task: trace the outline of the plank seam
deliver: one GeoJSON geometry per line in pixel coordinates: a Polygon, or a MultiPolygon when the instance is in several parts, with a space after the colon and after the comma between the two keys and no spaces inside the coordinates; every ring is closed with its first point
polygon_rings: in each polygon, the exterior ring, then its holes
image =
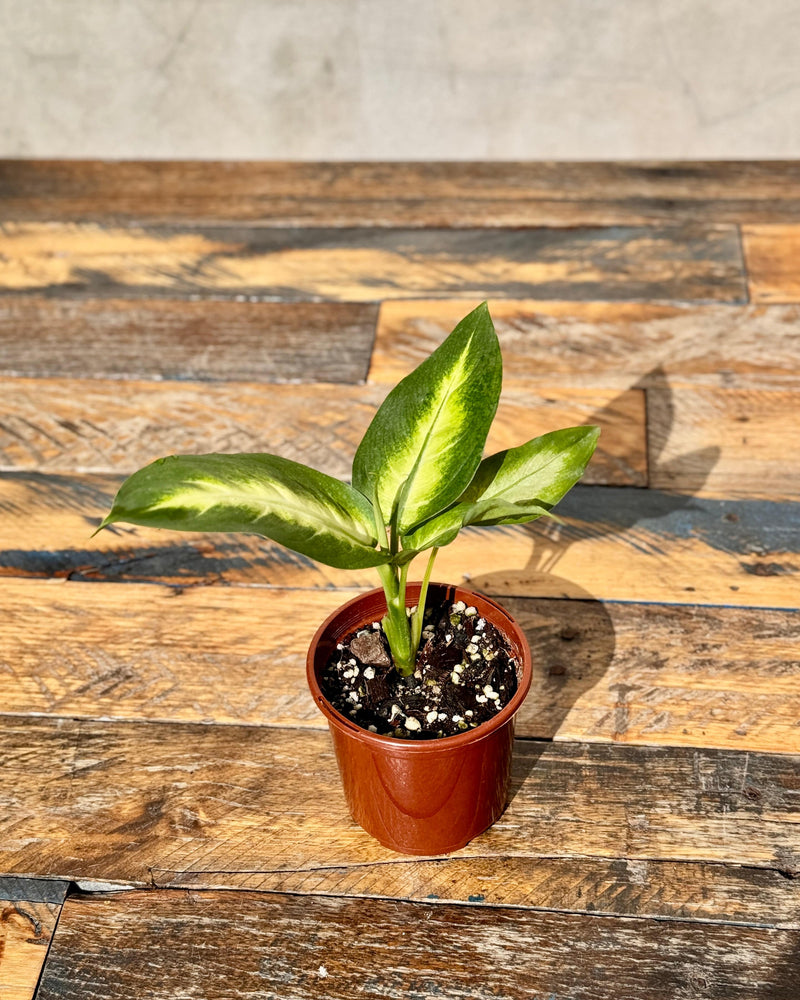
{"type": "MultiPolygon", "coordinates": [[[[145,556],[128,560],[110,561],[92,568],[92,573],[81,578],[84,568],[79,567],[49,576],[7,572],[0,575],[0,586],[3,580],[33,581],[42,586],[49,585],[56,581],[105,586],[156,586],[177,592],[206,587],[216,587],[272,591],[325,594],[338,593],[351,596],[365,593],[374,588],[368,585],[362,587],[346,586],[327,586],[307,587],[292,585],[226,580],[219,578],[178,583],[156,579],[97,579],[94,574],[108,567],[119,566],[153,557],[145,556]]],[[[572,597],[560,595],[538,595],[526,593],[499,593],[489,590],[483,590],[486,595],[499,601],[508,600],[550,601],[608,605],[630,605],[671,607],[684,609],[701,608],[786,612],[792,614],[800,612],[800,606],[788,606],[764,604],[733,604],[709,601],[701,603],[675,600],[647,600],[641,599],[572,597]]]]}
{"type": "Polygon", "coordinates": [[[716,860],[712,859],[661,857],[652,856],[629,859],[624,856],[544,854],[505,853],[496,855],[488,854],[459,854],[455,856],[416,856],[412,858],[382,859],[373,861],[323,865],[294,868],[284,868],[201,870],[187,869],[183,871],[148,867],[152,885],[158,888],[160,884],[156,881],[157,873],[180,875],[285,875],[342,870],[353,871],[389,866],[407,867],[422,863],[433,863],[445,865],[451,862],[472,861],[496,862],[510,859],[533,860],[612,862],[623,860],[669,865],[700,864],[716,868],[760,872],[772,872],[791,882],[800,877],[800,870],[782,869],[778,867],[716,860]]]}
{"type": "MultiPolygon", "coordinates": [[[[258,723],[243,721],[220,721],[206,722],[195,719],[153,718],[89,715],[52,715],[40,712],[5,712],[0,715],[0,719],[37,720],[48,722],[70,721],[78,724],[78,734],[83,723],[98,724],[148,726],[202,726],[205,730],[216,729],[239,728],[248,730],[294,732],[302,734],[327,732],[325,724],[312,722],[306,725],[273,723],[258,723]]],[[[616,740],[566,739],[544,736],[531,736],[515,735],[515,742],[519,744],[559,747],[579,746],[592,748],[605,747],[624,747],[644,751],[651,750],[706,751],[711,753],[743,755],[756,754],[761,757],[773,757],[781,759],[800,756],[795,750],[767,750],[744,747],[738,748],[710,745],[706,743],[636,742],[629,740],[616,740]]],[[[72,754],[77,756],[79,735],[76,735],[76,741],[72,754]]],[[[75,770],[70,768],[70,782],[75,778],[75,770]]]]}
{"type": "Polygon", "coordinates": [[[459,907],[469,909],[496,910],[511,910],[606,919],[646,921],[655,921],[663,923],[698,924],[765,929],[780,931],[796,932],[796,927],[791,924],[679,916],[670,916],[655,914],[636,914],[597,910],[588,910],[508,903],[491,903],[476,901],[434,898],[418,899],[410,897],[365,893],[349,893],[323,892],[305,893],[289,890],[246,888],[194,888],[190,886],[158,885],[156,892],[183,893],[188,891],[198,894],[228,892],[249,893],[266,896],[289,896],[299,899],[306,899],[310,896],[334,899],[374,899],[414,906],[459,907]]]}
{"type": "Polygon", "coordinates": [[[54,943],[65,904],[70,897],[73,883],[70,882],[67,887],[63,901],[58,908],[53,926],[42,963],[39,972],[32,996],[34,1000],[38,995],[49,957],[54,943]]]}

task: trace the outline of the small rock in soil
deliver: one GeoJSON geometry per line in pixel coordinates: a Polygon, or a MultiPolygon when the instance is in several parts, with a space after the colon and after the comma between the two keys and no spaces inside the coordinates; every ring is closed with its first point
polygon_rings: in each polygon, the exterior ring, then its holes
{"type": "Polygon", "coordinates": [[[350,650],[362,664],[375,666],[388,667],[392,664],[390,658],[379,635],[374,631],[357,634],[350,642],[350,650]]]}
{"type": "Polygon", "coordinates": [[[415,672],[411,677],[403,678],[393,667],[387,640],[380,626],[362,629],[340,642],[322,677],[322,691],[334,707],[364,729],[402,739],[435,739],[468,731],[495,716],[510,700],[517,689],[517,665],[502,634],[472,608],[459,602],[427,610],[415,672]]]}

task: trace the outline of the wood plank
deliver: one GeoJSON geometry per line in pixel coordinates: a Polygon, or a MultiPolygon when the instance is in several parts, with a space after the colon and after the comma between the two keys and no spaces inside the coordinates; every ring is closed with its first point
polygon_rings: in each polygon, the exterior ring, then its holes
{"type": "MultiPolygon", "coordinates": [[[[800,370],[800,310],[797,306],[737,305],[723,304],[703,305],[609,302],[573,302],[493,299],[489,304],[503,352],[505,379],[520,379],[535,387],[540,381],[623,388],[635,385],[662,388],[685,382],[726,387],[760,385],[797,386],[800,370]]],[[[476,302],[459,300],[387,301],[381,304],[376,340],[369,377],[373,382],[394,384],[433,350],[476,302]]]]}
{"type": "Polygon", "coordinates": [[[527,226],[626,225],[677,221],[752,222],[783,222],[800,218],[800,171],[796,162],[677,162],[577,163],[537,162],[353,163],[137,162],[16,160],[0,162],[0,199],[5,220],[77,220],[142,224],[234,222],[288,226],[527,226]]]}
{"type": "Polygon", "coordinates": [[[68,886],[67,882],[30,879],[0,878],[0,999],[5,1000],[33,1000],[44,964],[59,917],[68,886]]]}
{"type": "Polygon", "coordinates": [[[765,389],[721,389],[705,388],[647,389],[648,437],[650,461],[650,485],[657,489],[685,491],[703,496],[762,497],[773,499],[800,499],[800,442],[793,430],[800,422],[800,391],[765,389]]]}
{"type": "Polygon", "coordinates": [[[7,292],[47,291],[48,295],[87,297],[221,295],[250,295],[286,302],[310,299],[351,302],[425,297],[615,299],[661,299],[745,301],[747,291],[737,228],[696,225],[602,229],[505,229],[483,230],[207,228],[203,229],[116,228],[84,223],[6,223],[0,231],[0,287],[7,292]]]}
{"type": "MultiPolygon", "coordinates": [[[[727,501],[616,487],[577,486],[560,504],[559,512],[567,524],[468,529],[438,554],[435,577],[461,583],[494,595],[730,605],[739,607],[798,608],[797,574],[800,570],[800,504],[759,500],[727,501]]],[[[68,577],[78,580],[156,581],[183,585],[220,582],[310,588],[345,587],[370,588],[378,585],[375,571],[333,570],[255,536],[176,533],[117,524],[94,539],[89,537],[109,507],[122,477],[109,475],[63,476],[32,473],[0,473],[0,576],[68,577]]]]}
{"type": "MultiPolygon", "coordinates": [[[[399,857],[359,829],[348,815],[328,734],[312,730],[161,723],[87,722],[5,717],[0,732],[0,745],[6,777],[0,813],[0,871],[147,885],[152,871],[217,873],[294,871],[382,862],[399,857]]],[[[729,751],[517,740],[510,803],[499,823],[456,854],[460,857],[540,857],[715,862],[800,874],[800,756],[729,751]]]]}
{"type": "Polygon", "coordinates": [[[56,1000],[79,988],[81,996],[95,1000],[149,997],[284,998],[348,998],[360,995],[411,1000],[436,997],[464,1000],[509,1000],[521,997],[569,997],[575,1000],[667,1000],[690,995],[716,1000],[752,1000],[754,996],[790,999],[800,973],[800,935],[795,931],[524,912],[512,908],[482,909],[444,905],[230,893],[182,893],[164,891],[127,893],[124,898],[73,898],[65,908],[39,993],[40,1000],[56,1000]]]}
{"type": "MultiPolygon", "coordinates": [[[[308,464],[336,477],[349,478],[354,453],[375,412],[388,391],[387,387],[331,385],[265,385],[256,383],[126,382],[122,393],[118,381],[98,379],[0,379],[0,470],[28,469],[67,473],[119,471],[130,472],[164,454],[183,453],[265,451],[308,464]]],[[[565,426],[598,422],[602,429],[601,444],[585,476],[588,483],[641,486],[647,482],[644,391],[636,390],[620,393],[610,390],[542,386],[539,393],[511,384],[504,393],[487,446],[489,452],[513,447],[540,433],[565,426]]]]}
{"type": "MultiPolygon", "coordinates": [[[[6,713],[77,718],[174,721],[324,728],[325,722],[308,695],[304,672],[306,648],[319,622],[355,592],[242,588],[171,588],[140,584],[124,586],[0,578],[0,605],[15,627],[0,634],[0,701],[6,713]]],[[[533,687],[517,719],[518,736],[558,740],[711,747],[800,754],[800,695],[798,691],[800,618],[797,612],[505,598],[503,602],[523,627],[533,650],[533,687]]]]}
{"type": "Polygon", "coordinates": [[[520,908],[556,910],[597,915],[628,916],[740,922],[754,925],[800,929],[800,881],[774,871],[733,865],[571,858],[449,858],[432,861],[409,860],[338,867],[310,868],[292,872],[242,872],[220,873],[151,871],[155,885],[164,888],[205,889],[209,887],[359,898],[392,898],[424,903],[435,901],[475,907],[515,906],[520,908]]]}
{"type": "Polygon", "coordinates": [[[800,275],[796,263],[800,249],[800,225],[775,225],[747,226],[742,228],[743,247],[747,267],[749,292],[752,301],[760,303],[800,303],[800,275]]]}
{"type": "Polygon", "coordinates": [[[245,380],[251,382],[364,382],[377,319],[377,306],[370,304],[330,303],[274,303],[234,301],[194,301],[95,299],[83,300],[20,296],[0,298],[0,375],[47,376],[126,379],[149,378],[211,380],[245,380]]]}

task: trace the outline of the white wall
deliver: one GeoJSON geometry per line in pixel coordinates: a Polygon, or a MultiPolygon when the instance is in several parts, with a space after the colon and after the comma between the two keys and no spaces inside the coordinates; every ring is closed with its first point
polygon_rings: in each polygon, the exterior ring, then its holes
{"type": "Polygon", "coordinates": [[[0,156],[315,159],[791,158],[800,156],[800,0],[346,0],[0,0],[0,156]]]}

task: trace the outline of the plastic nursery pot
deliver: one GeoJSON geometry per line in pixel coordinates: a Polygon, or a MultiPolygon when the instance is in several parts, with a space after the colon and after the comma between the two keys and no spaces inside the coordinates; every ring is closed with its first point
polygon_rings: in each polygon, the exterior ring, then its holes
{"type": "MultiPolygon", "coordinates": [[[[375,589],[344,604],[323,623],[314,636],[307,657],[307,678],[315,701],[328,720],[346,798],[353,820],[385,846],[403,854],[434,855],[453,852],[490,827],[499,818],[507,803],[513,742],[514,717],[529,690],[532,674],[530,649],[524,634],[512,617],[491,599],[459,587],[431,583],[427,603],[429,607],[445,601],[470,604],[506,638],[517,664],[518,688],[511,701],[490,720],[465,733],[433,740],[404,740],[370,733],[336,711],[322,693],[320,679],[337,644],[355,631],[381,619],[387,611],[383,589],[375,589]]],[[[419,583],[407,585],[407,607],[417,603],[420,587],[419,583]]]]}

